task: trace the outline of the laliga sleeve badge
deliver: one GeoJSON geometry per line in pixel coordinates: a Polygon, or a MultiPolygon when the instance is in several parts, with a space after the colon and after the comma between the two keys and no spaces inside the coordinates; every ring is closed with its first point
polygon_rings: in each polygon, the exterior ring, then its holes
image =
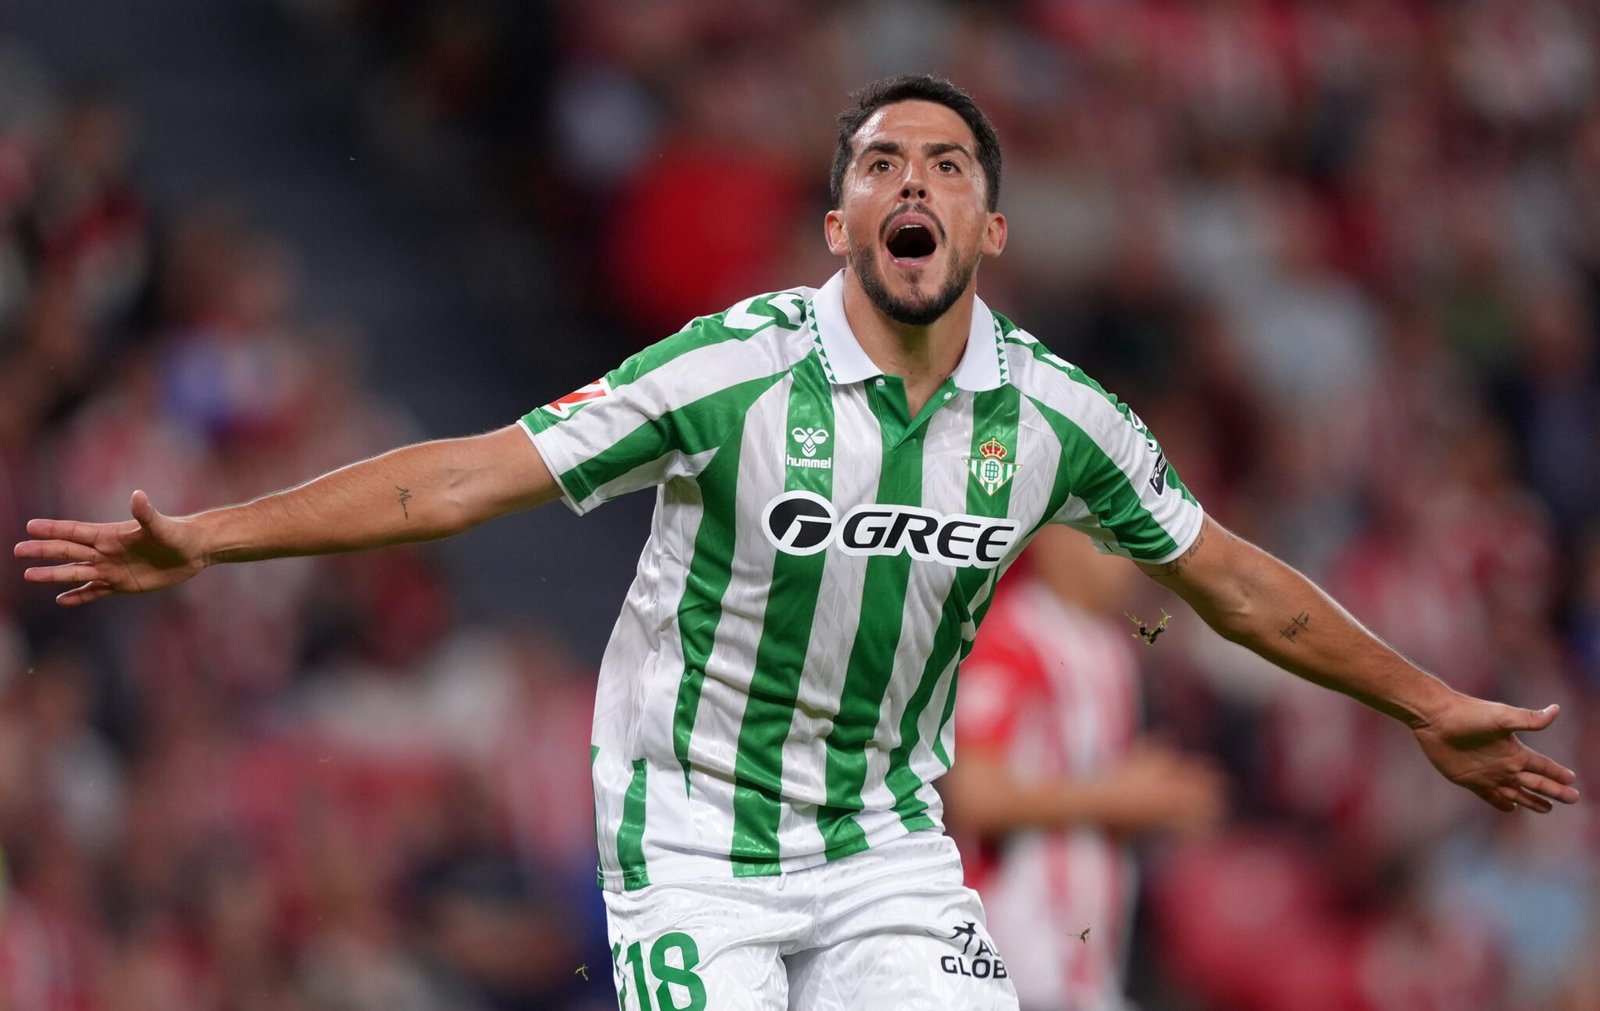
{"type": "Polygon", "coordinates": [[[612,390],[607,380],[602,377],[544,406],[544,410],[563,420],[570,417],[577,409],[589,403],[608,397],[612,390]]]}

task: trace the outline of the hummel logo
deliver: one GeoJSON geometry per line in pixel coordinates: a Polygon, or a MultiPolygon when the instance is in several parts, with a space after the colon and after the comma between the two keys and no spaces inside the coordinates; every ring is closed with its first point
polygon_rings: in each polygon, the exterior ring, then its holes
{"type": "Polygon", "coordinates": [[[797,426],[792,430],[791,435],[794,441],[800,444],[802,453],[807,457],[815,457],[818,447],[826,443],[830,437],[829,431],[822,428],[812,429],[797,426]]]}

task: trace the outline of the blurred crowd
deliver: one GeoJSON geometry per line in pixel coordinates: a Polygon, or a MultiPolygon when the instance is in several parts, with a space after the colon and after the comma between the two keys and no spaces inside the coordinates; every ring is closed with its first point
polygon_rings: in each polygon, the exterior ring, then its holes
{"type": "MultiPolygon", "coordinates": [[[[1011,222],[1010,248],[981,272],[983,297],[1134,406],[1210,513],[1320,579],[1361,620],[1461,690],[1565,712],[1535,745],[1600,784],[1600,7],[1587,0],[1012,0],[1008,2],[737,0],[280,0],[301,64],[349,102],[363,148],[422,199],[526,237],[561,312],[622,355],[748,293],[822,281],[835,267],[820,241],[834,113],[854,86],[883,73],[935,69],[972,91],[996,121],[1007,155],[1000,205],[1011,222]]],[[[587,1008],[613,1004],[595,889],[585,746],[592,676],[537,619],[486,629],[460,613],[431,554],[412,549],[216,570],[177,593],[62,614],[17,578],[0,581],[0,1006],[34,1009],[587,1008]]],[[[1588,801],[1543,818],[1501,815],[1439,781],[1399,726],[1228,648],[1169,600],[1172,628],[1143,654],[1150,730],[1219,759],[1233,782],[1233,820],[1207,842],[1149,847],[1134,988],[1149,1009],[1576,1010],[1600,1007],[1600,822],[1588,801]]],[[[227,205],[153,206],[140,185],[137,131],[120,95],[56,81],[21,45],[0,43],[0,528],[19,537],[27,516],[121,517],[136,485],[170,513],[260,494],[420,434],[361,374],[365,337],[307,319],[297,300],[296,251],[227,205]]],[[[539,387],[537,368],[569,351],[528,340],[528,405],[565,392],[539,387]]]]}

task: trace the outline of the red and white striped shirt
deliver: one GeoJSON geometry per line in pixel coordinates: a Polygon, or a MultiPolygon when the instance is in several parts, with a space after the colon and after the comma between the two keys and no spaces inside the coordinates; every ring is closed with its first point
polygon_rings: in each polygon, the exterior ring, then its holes
{"type": "MultiPolygon", "coordinates": [[[[969,657],[960,668],[956,723],[958,756],[980,750],[1002,758],[1022,782],[1101,777],[1128,754],[1138,723],[1137,659],[1129,630],[1067,604],[1038,582],[1026,580],[1003,587],[969,657]]],[[[1081,828],[1061,831],[1020,831],[967,850],[969,884],[983,895],[990,933],[1008,966],[1023,1007],[1096,1011],[1124,1011],[1123,980],[1135,885],[1133,864],[1122,844],[1096,829],[1081,828]]]]}

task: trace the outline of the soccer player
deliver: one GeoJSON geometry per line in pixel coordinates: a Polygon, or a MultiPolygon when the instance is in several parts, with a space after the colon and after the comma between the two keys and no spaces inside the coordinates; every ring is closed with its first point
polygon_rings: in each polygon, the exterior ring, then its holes
{"type": "Polygon", "coordinates": [[[1132,563],[1095,551],[1089,540],[1059,525],[1040,529],[1017,568],[1003,582],[971,652],[962,663],[955,719],[959,760],[940,782],[950,829],[963,845],[968,883],[980,893],[991,934],[1003,955],[1024,1011],[1129,1011],[1125,982],[1138,876],[1128,843],[1158,833],[1200,834],[1215,828],[1226,810],[1223,779],[1211,762],[1141,738],[1140,648],[1126,615],[1140,575],[1132,563]]]}
{"type": "Polygon", "coordinates": [[[1458,694],[1378,641],[1303,577],[1207,518],[1135,414],[975,297],[978,265],[1004,248],[1008,223],[997,210],[1001,157],[993,127],[968,95],[943,80],[915,75],[871,84],[842,115],[824,235],[845,267],[823,285],[751,297],[640,352],[596,382],[491,433],[406,446],[250,502],[174,518],[135,490],[128,522],[33,520],[17,549],[30,582],[77,585],[57,597],[64,606],[169,587],[216,563],[360,549],[443,537],[559,497],[578,513],[637,488],[657,487],[652,529],[601,667],[591,751],[600,860],[619,992],[627,1009],[1015,1008],[1016,997],[942,824],[933,782],[951,762],[955,675],[1005,566],[1045,523],[1076,527],[1183,596],[1214,628],[1301,676],[1343,692],[1404,721],[1442,774],[1506,811],[1575,801],[1572,773],[1515,738],[1556,718],[1458,694]]]}

